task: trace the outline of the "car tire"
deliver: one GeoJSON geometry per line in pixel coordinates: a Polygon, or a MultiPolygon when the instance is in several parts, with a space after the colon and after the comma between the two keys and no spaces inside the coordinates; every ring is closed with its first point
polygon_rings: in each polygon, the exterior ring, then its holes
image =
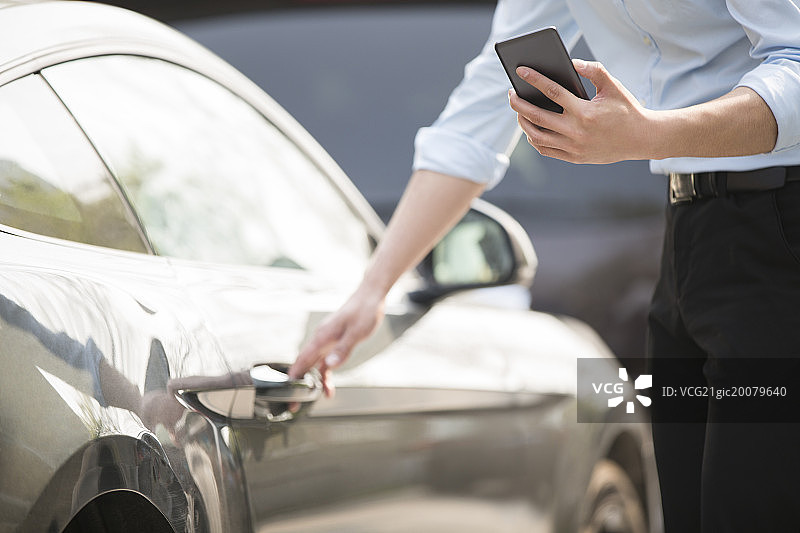
{"type": "Polygon", "coordinates": [[[644,507],[640,496],[629,477],[617,463],[609,460],[601,460],[595,466],[592,472],[584,500],[583,510],[580,523],[580,533],[647,533],[647,528],[644,507]]]}
{"type": "Polygon", "coordinates": [[[167,519],[145,496],[128,490],[113,490],[97,497],[84,506],[63,530],[63,533],[139,533],[145,531],[152,533],[176,533],[167,519]]]}

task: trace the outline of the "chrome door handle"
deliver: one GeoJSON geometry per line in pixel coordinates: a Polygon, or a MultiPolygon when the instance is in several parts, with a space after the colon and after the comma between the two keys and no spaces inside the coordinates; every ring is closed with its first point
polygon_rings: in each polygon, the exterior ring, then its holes
{"type": "Polygon", "coordinates": [[[270,421],[284,421],[293,419],[304,407],[319,399],[323,390],[320,376],[316,369],[312,369],[301,378],[293,379],[288,376],[289,364],[261,364],[253,367],[249,372],[255,389],[254,412],[256,418],[263,418],[270,421]]]}
{"type": "Polygon", "coordinates": [[[307,403],[315,401],[321,396],[322,388],[318,373],[314,370],[306,374],[301,379],[292,379],[288,376],[289,364],[256,364],[250,371],[250,375],[256,390],[256,399],[265,401],[307,403]]]}
{"type": "Polygon", "coordinates": [[[257,364],[247,371],[212,377],[202,376],[178,378],[170,382],[169,387],[184,405],[212,419],[225,422],[236,421],[260,421],[277,422],[290,420],[321,396],[322,386],[320,374],[314,369],[299,379],[291,379],[287,373],[290,365],[281,363],[257,364]]]}

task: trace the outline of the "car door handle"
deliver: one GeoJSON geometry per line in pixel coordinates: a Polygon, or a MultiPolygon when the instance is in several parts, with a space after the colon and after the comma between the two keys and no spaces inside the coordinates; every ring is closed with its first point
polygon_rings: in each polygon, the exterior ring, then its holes
{"type": "Polygon", "coordinates": [[[289,365],[272,363],[255,365],[250,371],[250,376],[256,391],[256,400],[267,401],[278,401],[305,403],[316,401],[320,396],[322,389],[319,375],[315,370],[305,374],[302,378],[293,379],[288,376],[289,365]]]}
{"type": "Polygon", "coordinates": [[[280,422],[291,420],[321,396],[323,388],[319,374],[315,369],[298,379],[291,379],[287,373],[290,365],[282,363],[255,364],[250,370],[219,376],[210,377],[202,376],[179,378],[171,381],[169,387],[185,406],[204,415],[209,418],[225,422],[237,421],[241,422],[256,421],[280,422]]]}
{"type": "Polygon", "coordinates": [[[323,389],[319,372],[314,368],[299,379],[293,379],[288,376],[289,364],[256,364],[249,372],[255,388],[254,415],[258,418],[262,418],[271,421],[287,421],[292,419],[320,397],[323,389]]]}

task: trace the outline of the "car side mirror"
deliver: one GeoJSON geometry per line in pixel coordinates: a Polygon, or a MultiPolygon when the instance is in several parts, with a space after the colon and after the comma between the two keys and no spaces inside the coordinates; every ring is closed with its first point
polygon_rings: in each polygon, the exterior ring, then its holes
{"type": "Polygon", "coordinates": [[[500,209],[482,200],[476,200],[469,211],[434,248],[420,264],[419,270],[426,283],[426,287],[411,294],[411,299],[419,303],[429,303],[439,298],[458,291],[513,284],[531,285],[537,265],[537,258],[532,244],[524,229],[509,215],[500,209]]]}

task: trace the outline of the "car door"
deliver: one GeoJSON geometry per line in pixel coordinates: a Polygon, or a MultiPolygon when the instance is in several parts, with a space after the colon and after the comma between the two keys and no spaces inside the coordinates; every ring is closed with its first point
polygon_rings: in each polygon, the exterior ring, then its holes
{"type": "MultiPolygon", "coordinates": [[[[376,236],[375,225],[354,194],[344,192],[330,163],[312,155],[318,149],[284,118],[270,120],[230,90],[196,72],[153,58],[111,56],[58,65],[43,73],[79,121],[131,201],[155,250],[166,256],[224,352],[232,370],[245,372],[258,363],[289,363],[320,318],[340,305],[361,277],[376,236]]],[[[492,312],[464,315],[458,306],[441,306],[437,312],[411,303],[404,294],[416,281],[410,276],[390,295],[386,319],[378,332],[353,355],[335,400],[321,399],[302,416],[288,415],[244,423],[222,417],[242,465],[254,527],[260,531],[391,531],[415,527],[430,532],[453,526],[465,531],[486,531],[490,524],[511,524],[509,531],[547,523],[552,505],[556,452],[565,436],[559,422],[570,411],[564,395],[524,395],[510,388],[503,342],[476,329],[492,312]]]]}
{"type": "Polygon", "coordinates": [[[216,376],[228,372],[227,364],[196,307],[189,304],[168,261],[153,254],[137,220],[88,140],[45,80],[38,74],[30,74],[0,87],[0,369],[0,525],[0,529],[11,531],[62,531],[71,520],[92,504],[113,516],[116,503],[123,502],[128,513],[138,510],[142,525],[156,530],[158,523],[145,521],[149,508],[178,531],[235,530],[248,525],[246,508],[235,508],[243,498],[230,473],[231,453],[218,444],[218,433],[211,423],[181,406],[167,388],[170,379],[185,376],[216,376]]]}

